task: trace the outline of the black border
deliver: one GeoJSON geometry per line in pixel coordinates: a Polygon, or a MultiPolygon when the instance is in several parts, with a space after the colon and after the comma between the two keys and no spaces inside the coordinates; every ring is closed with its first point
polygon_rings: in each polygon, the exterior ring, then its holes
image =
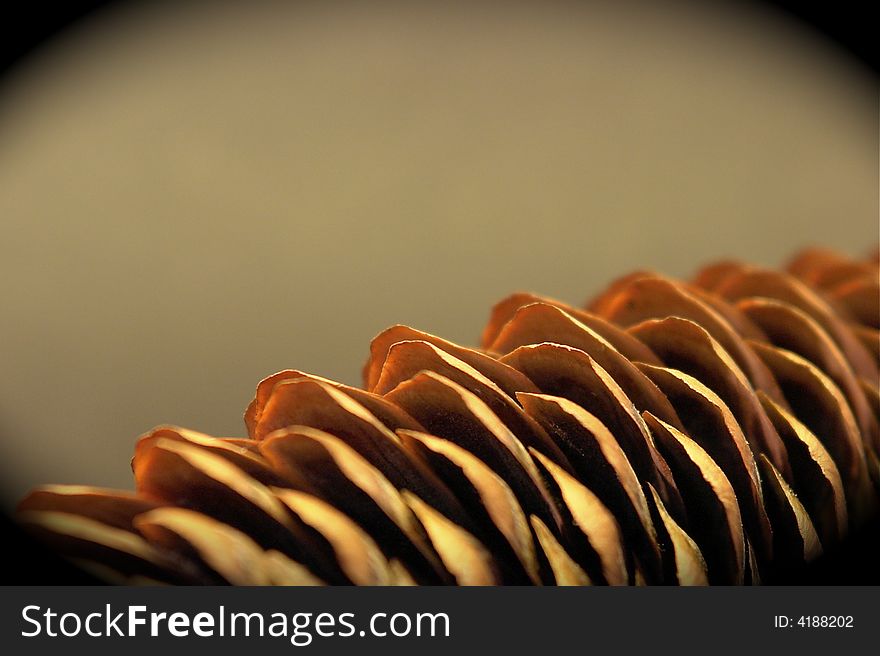
{"type": "MultiPolygon", "coordinates": [[[[132,0],[84,0],[62,3],[41,1],[7,6],[0,14],[0,83],[4,74],[67,28],[106,10],[132,3],[132,0]]],[[[790,16],[838,45],[876,74],[878,70],[878,42],[871,3],[855,0],[840,0],[820,2],[785,0],[728,0],[743,5],[755,5],[790,16]]],[[[0,585],[79,585],[100,583],[95,579],[73,567],[23,534],[7,517],[0,515],[0,533],[3,537],[5,566],[0,569],[0,585]]],[[[807,570],[776,582],[794,584],[847,585],[880,584],[880,565],[876,562],[880,550],[880,526],[873,526],[852,538],[836,552],[825,556],[807,570]]]]}

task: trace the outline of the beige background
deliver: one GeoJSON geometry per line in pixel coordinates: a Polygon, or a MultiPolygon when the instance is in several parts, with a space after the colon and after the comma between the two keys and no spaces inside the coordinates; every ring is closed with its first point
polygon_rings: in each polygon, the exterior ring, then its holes
{"type": "Polygon", "coordinates": [[[682,276],[707,260],[731,254],[774,265],[803,244],[818,243],[859,254],[877,242],[877,80],[824,41],[782,18],[701,2],[702,9],[658,3],[374,3],[182,3],[124,7],[70,31],[0,82],[0,449],[3,505],[43,480],[130,486],[128,461],[136,435],[159,423],[176,423],[217,434],[242,434],[241,415],[259,378],[287,366],[357,383],[370,337],[387,325],[401,321],[465,342],[475,342],[492,301],[521,288],[579,301],[633,267],[651,267],[682,276]]]}

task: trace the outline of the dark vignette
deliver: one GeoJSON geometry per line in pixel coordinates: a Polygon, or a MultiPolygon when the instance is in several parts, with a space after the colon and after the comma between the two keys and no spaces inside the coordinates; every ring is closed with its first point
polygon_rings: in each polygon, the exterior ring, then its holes
{"type": "MultiPolygon", "coordinates": [[[[793,0],[728,0],[746,8],[750,5],[787,15],[838,45],[857,62],[876,73],[880,70],[879,50],[870,3],[848,0],[801,2],[793,0]]],[[[126,4],[125,0],[82,0],[64,3],[51,3],[44,0],[5,8],[0,19],[0,78],[68,28],[110,9],[126,4]]],[[[880,550],[880,524],[876,523],[849,537],[846,543],[826,554],[806,569],[779,575],[766,583],[812,585],[880,585],[880,566],[876,563],[880,550]]],[[[93,585],[101,582],[73,566],[24,534],[8,517],[0,515],[0,532],[6,556],[5,565],[0,571],[0,585],[93,585]]]]}

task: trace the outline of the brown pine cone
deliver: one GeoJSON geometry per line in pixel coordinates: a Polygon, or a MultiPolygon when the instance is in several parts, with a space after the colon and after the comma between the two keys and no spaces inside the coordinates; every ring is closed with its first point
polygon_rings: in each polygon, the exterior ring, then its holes
{"type": "Polygon", "coordinates": [[[137,493],[73,486],[44,486],[21,501],[17,521],[65,557],[108,581],[129,583],[334,584],[751,584],[797,569],[843,541],[852,530],[877,519],[880,478],[878,363],[880,359],[880,281],[877,257],[857,262],[827,251],[805,250],[782,273],[730,261],[706,267],[689,283],[642,271],[617,280],[582,309],[530,294],[514,294],[494,306],[479,348],[467,348],[405,326],[392,326],[373,340],[361,390],[295,370],[284,370],[260,382],[245,415],[248,438],[216,438],[180,428],[161,427],[140,438],[132,461],[137,493]]]}

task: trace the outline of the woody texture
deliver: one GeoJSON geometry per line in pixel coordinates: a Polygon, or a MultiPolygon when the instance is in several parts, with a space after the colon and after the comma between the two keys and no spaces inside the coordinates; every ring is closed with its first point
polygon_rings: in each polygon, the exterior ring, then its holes
{"type": "Polygon", "coordinates": [[[35,489],[18,505],[17,523],[65,558],[107,582],[131,584],[339,585],[551,585],[758,584],[800,570],[877,519],[880,502],[880,393],[880,277],[877,254],[861,261],[813,248],[795,255],[781,271],[727,261],[704,267],[689,282],[641,271],[616,280],[582,308],[527,293],[513,294],[493,307],[479,347],[464,347],[407,326],[395,325],[373,338],[360,389],[297,370],[283,370],[260,382],[244,416],[247,437],[216,437],[164,425],[139,438],[132,458],[135,492],[52,484],[35,489]]]}

